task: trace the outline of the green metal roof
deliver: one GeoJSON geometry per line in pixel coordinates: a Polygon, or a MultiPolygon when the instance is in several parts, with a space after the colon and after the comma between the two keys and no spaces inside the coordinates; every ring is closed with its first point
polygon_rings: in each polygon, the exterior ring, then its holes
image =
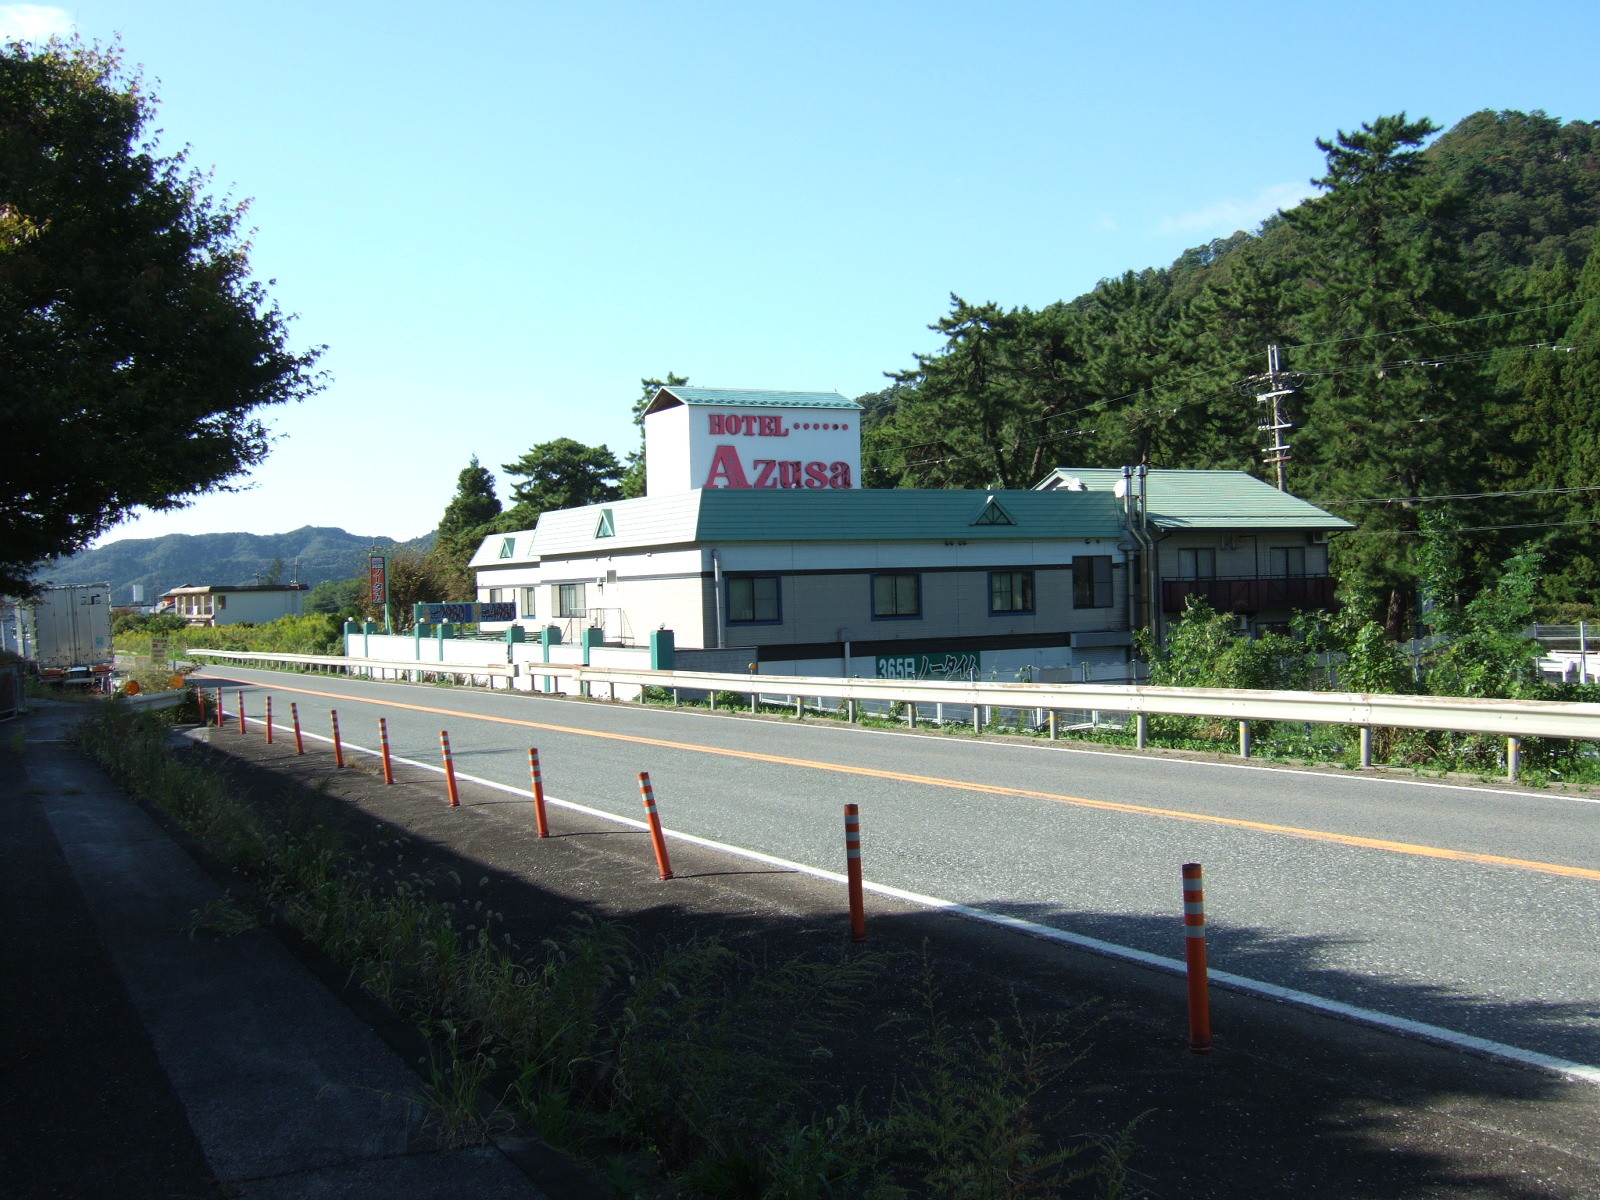
{"type": "MultiPolygon", "coordinates": [[[[1207,528],[1234,528],[1339,530],[1355,528],[1353,524],[1242,471],[1151,468],[1147,477],[1148,503],[1151,523],[1164,529],[1207,528]]],[[[1079,481],[1089,493],[1110,493],[1122,478],[1121,469],[1057,467],[1035,490],[1054,491],[1070,490],[1073,481],[1079,481]]]]}
{"type": "Polygon", "coordinates": [[[662,546],[787,541],[1015,541],[1121,537],[1120,504],[1107,493],[1062,494],[1033,491],[996,491],[881,489],[706,489],[664,497],[650,497],[542,514],[533,539],[532,552],[543,558],[662,546]],[[974,524],[988,508],[991,495],[1014,524],[974,524]],[[596,540],[597,509],[610,508],[616,535],[596,540]]]}
{"type": "Polygon", "coordinates": [[[812,409],[816,408],[860,410],[859,404],[835,392],[797,392],[737,389],[721,389],[674,386],[659,389],[645,409],[646,414],[681,403],[692,406],[720,406],[791,408],[812,409]]]}

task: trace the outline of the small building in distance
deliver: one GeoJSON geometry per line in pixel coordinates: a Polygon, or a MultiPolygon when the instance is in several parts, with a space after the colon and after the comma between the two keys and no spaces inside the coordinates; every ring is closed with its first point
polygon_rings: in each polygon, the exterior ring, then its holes
{"type": "Polygon", "coordinates": [[[242,623],[262,624],[287,616],[302,616],[303,598],[309,588],[306,584],[291,583],[285,584],[227,585],[186,585],[169,590],[161,596],[158,610],[181,616],[189,626],[211,626],[242,623]]]}

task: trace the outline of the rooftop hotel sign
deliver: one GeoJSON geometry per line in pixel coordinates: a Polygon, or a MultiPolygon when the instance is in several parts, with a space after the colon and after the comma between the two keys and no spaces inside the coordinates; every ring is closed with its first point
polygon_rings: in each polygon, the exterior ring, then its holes
{"type": "MultiPolygon", "coordinates": [[[[839,406],[814,406],[774,400],[740,405],[732,393],[712,393],[729,399],[721,403],[690,402],[653,411],[647,417],[647,490],[652,496],[701,488],[772,489],[848,489],[860,487],[860,408],[838,396],[839,406]]],[[[819,394],[756,393],[762,395],[825,398],[819,394]]]]}

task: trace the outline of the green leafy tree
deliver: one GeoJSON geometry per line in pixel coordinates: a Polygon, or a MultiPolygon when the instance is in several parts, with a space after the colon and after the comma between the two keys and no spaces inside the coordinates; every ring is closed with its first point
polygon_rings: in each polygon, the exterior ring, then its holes
{"type": "Polygon", "coordinates": [[[42,47],[13,43],[0,48],[0,378],[0,422],[7,434],[0,456],[0,592],[24,590],[33,567],[44,558],[78,550],[137,508],[172,509],[213,490],[265,458],[269,441],[258,407],[310,397],[324,385],[314,366],[320,352],[289,349],[287,319],[249,275],[243,206],[208,196],[204,175],[188,167],[182,154],[162,157],[154,148],[155,100],[112,50],[54,41],[42,47]]]}
{"type": "Polygon", "coordinates": [[[519,481],[513,488],[514,507],[509,514],[515,522],[511,528],[530,528],[542,512],[570,508],[619,499],[622,468],[607,446],[589,446],[569,438],[559,438],[535,446],[513,463],[504,464],[503,470],[519,481]]]}
{"type": "Polygon", "coordinates": [[[1536,688],[1537,681],[1530,663],[1540,650],[1524,633],[1531,621],[1540,580],[1542,553],[1530,544],[1513,555],[1494,584],[1482,590],[1462,607],[1453,638],[1436,657],[1427,678],[1431,692],[1442,695],[1500,697],[1515,697],[1536,688]]]}
{"type": "Polygon", "coordinates": [[[304,611],[308,613],[356,617],[362,615],[362,600],[368,589],[368,579],[364,577],[354,577],[349,579],[323,581],[312,587],[306,594],[303,605],[304,611]]]}
{"type": "MultiPolygon", "coordinates": [[[[405,632],[414,626],[414,606],[418,603],[430,603],[448,600],[452,581],[439,557],[410,548],[395,547],[385,552],[388,556],[387,583],[389,606],[396,631],[405,632]]],[[[365,620],[382,623],[385,617],[383,606],[372,603],[369,589],[362,588],[360,595],[360,616],[365,620]]]]}
{"type": "Polygon", "coordinates": [[[659,389],[689,385],[688,376],[679,376],[669,371],[664,379],[646,378],[641,379],[641,395],[633,403],[632,418],[639,431],[639,443],[636,449],[629,451],[620,485],[621,497],[633,498],[645,495],[647,482],[646,472],[647,468],[644,438],[644,419],[646,407],[659,389]]]}

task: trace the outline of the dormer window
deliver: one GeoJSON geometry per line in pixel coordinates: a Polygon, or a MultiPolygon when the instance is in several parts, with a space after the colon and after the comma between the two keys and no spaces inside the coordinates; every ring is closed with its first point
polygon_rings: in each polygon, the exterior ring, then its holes
{"type": "Polygon", "coordinates": [[[498,557],[501,559],[508,559],[514,557],[515,551],[515,536],[508,536],[503,538],[499,550],[498,557]]]}
{"type": "Polygon", "coordinates": [[[615,537],[615,530],[612,510],[602,508],[594,534],[595,538],[615,537]]]}
{"type": "Polygon", "coordinates": [[[969,523],[973,526],[1015,526],[1015,522],[993,496],[988,496],[984,505],[975,518],[969,523]]]}

